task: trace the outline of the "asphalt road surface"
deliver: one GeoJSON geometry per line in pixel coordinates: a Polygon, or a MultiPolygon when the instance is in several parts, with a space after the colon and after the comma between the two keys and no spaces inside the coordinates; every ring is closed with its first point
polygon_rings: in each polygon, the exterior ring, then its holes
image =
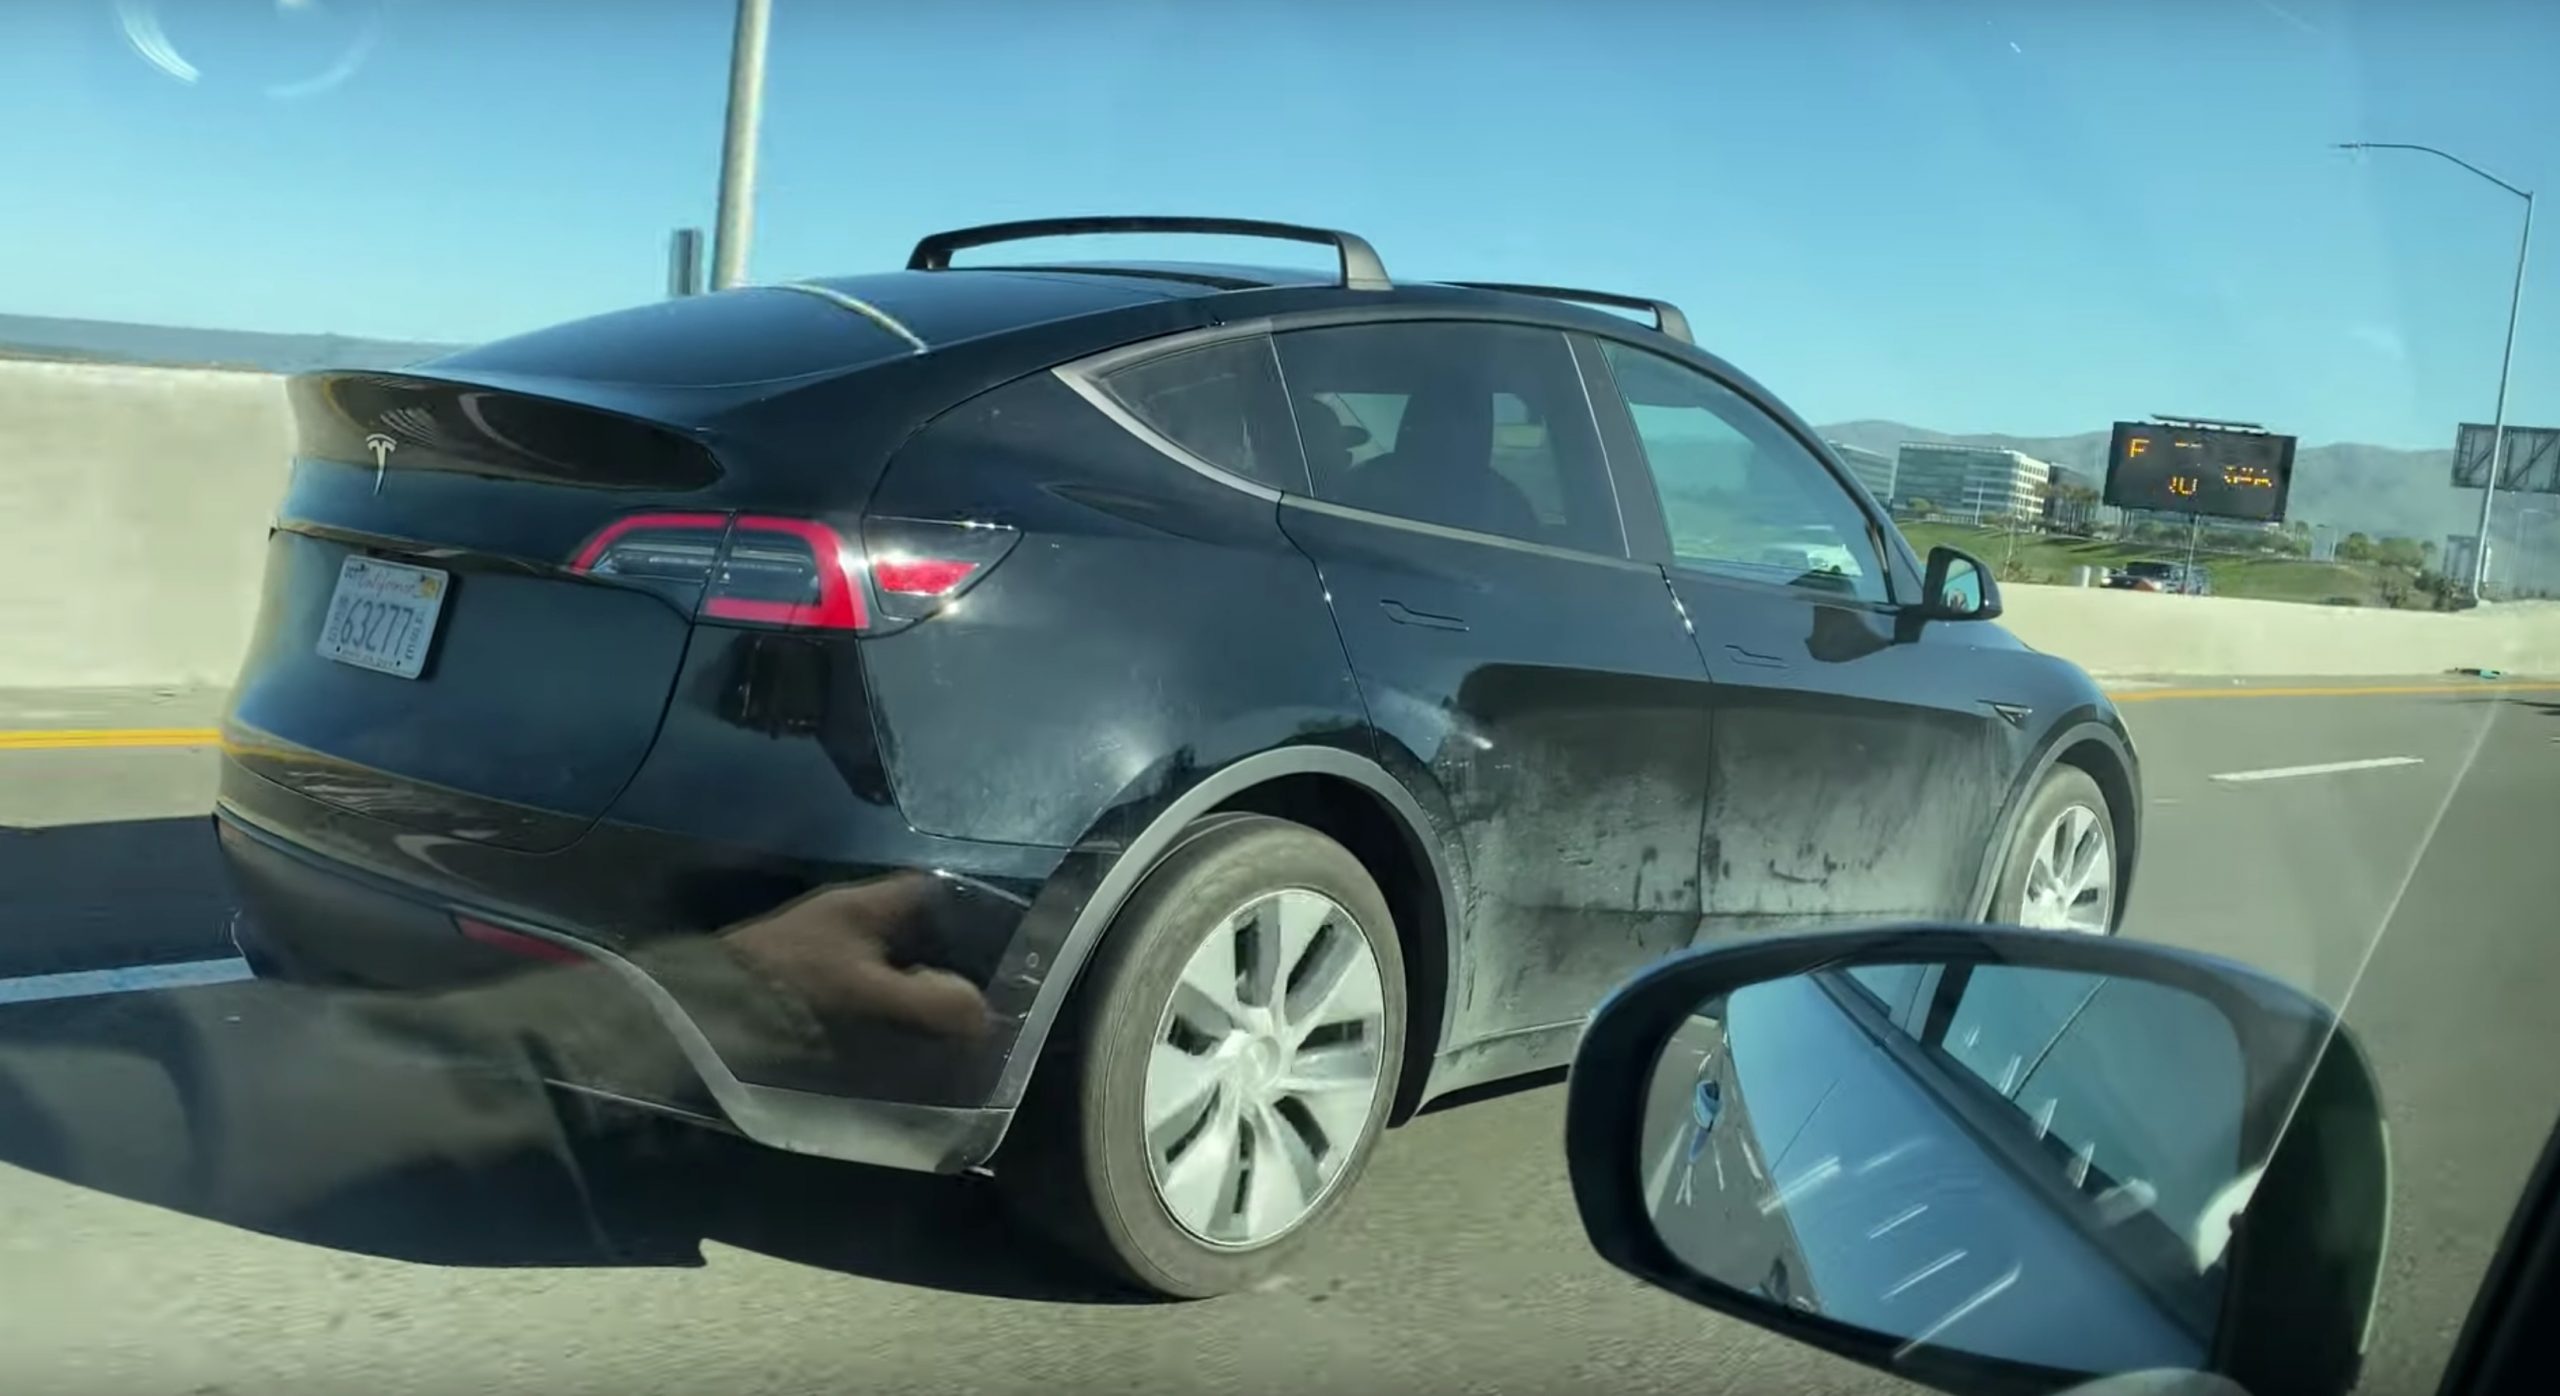
{"type": "MultiPolygon", "coordinates": [[[[600,1392],[1559,1390],[1719,1392],[1916,1390],[1640,1288],[1593,1259],[1571,1213],[1559,1145],[1561,1091],[1549,1083],[1435,1110],[1393,1135],[1339,1224],[1287,1278],[1261,1292],[1193,1305],[1149,1304],[1102,1291],[1001,1223],[980,1184],[862,1170],[669,1131],[569,1131],[538,1093],[354,1029],[327,997],[235,980],[204,823],[211,758],[185,735],[205,720],[201,695],[21,695],[0,700],[0,1388],[33,1393],[600,1392]]],[[[2507,1213],[2560,1106],[2548,1063],[2560,1037],[2560,944],[2549,934],[2560,893],[2560,691],[2409,680],[2407,692],[2147,688],[2122,693],[2147,768],[2147,829],[2129,933],[2253,961],[2336,1001],[2378,1062],[2395,1152],[2393,1238],[2367,1392],[2431,1390],[2507,1213]]]]}

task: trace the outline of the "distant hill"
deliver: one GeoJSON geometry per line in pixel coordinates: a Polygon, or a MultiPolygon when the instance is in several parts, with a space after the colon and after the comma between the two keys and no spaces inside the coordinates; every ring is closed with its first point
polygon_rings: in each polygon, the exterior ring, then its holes
{"type": "MultiPolygon", "coordinates": [[[[2353,531],[2439,541],[2447,534],[2471,532],[2476,524],[2477,493],[2454,491],[2449,485],[2452,449],[2409,450],[2354,443],[2301,446],[2298,451],[2288,516],[2353,531]]],[[[2011,449],[2076,470],[2093,483],[2102,479],[2109,432],[2096,431],[2061,437],[2023,437],[1993,434],[1951,434],[1884,420],[1857,420],[1817,428],[1827,440],[1890,454],[1905,441],[1976,445],[2011,449]]]]}
{"type": "Polygon", "coordinates": [[[400,367],[458,349],[459,345],[391,341],[333,334],[294,334],[208,329],[0,314],[0,358],[47,359],[160,366],[213,367],[289,373],[332,367],[387,369],[400,367]]]}

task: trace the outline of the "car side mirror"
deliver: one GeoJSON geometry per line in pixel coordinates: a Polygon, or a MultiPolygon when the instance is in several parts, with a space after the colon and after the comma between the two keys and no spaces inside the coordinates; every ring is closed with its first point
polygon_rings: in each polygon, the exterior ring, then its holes
{"type": "Polygon", "coordinates": [[[2003,610],[1999,590],[1990,568],[1978,559],[1956,548],[1941,545],[1931,549],[1927,558],[1921,610],[1925,618],[1940,620],[1984,620],[1997,617],[2003,610]]]}
{"type": "Polygon", "coordinates": [[[1618,990],[1593,1017],[1572,1069],[1566,1149],[1576,1203],[1592,1244],[1618,1268],[1703,1306],[1910,1379],[1958,1393],[2046,1392],[2131,1378],[2144,1391],[2336,1392],[2354,1384],[2371,1315],[2387,1212],[2386,1148],[2370,1071],[2334,1015],[2320,1003],[2250,968],[2201,954],[2106,937],[1947,924],[1758,939],[1664,961],[1618,990]]]}

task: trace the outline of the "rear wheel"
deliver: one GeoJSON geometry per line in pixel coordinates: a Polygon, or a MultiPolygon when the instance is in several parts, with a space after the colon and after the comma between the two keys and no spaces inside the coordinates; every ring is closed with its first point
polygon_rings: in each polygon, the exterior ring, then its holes
{"type": "Polygon", "coordinates": [[[2057,764],[2043,779],[2013,834],[1993,901],[1992,921],[2034,928],[2103,935],[2113,933],[2118,902],[2118,856],[2109,802],[2093,778],[2076,766],[2057,764]]]}
{"type": "Polygon", "coordinates": [[[1274,1273],[1341,1203],[1365,1165],[1391,1105],[1402,1056],[1406,990],[1396,934],[1382,896],[1360,861],[1332,840],[1294,823],[1262,816],[1230,816],[1186,839],[1153,870],[1115,921],[1042,1067],[997,1177],[1027,1218],[1099,1265],[1159,1294],[1196,1298],[1246,1287],[1274,1273]]]}

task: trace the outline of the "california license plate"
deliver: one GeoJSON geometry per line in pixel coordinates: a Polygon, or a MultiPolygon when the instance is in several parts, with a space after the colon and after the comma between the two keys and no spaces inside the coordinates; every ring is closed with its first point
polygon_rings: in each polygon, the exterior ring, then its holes
{"type": "Polygon", "coordinates": [[[353,555],[344,561],[319,637],[318,653],[326,659],[413,680],[421,673],[449,586],[449,573],[353,555]]]}

